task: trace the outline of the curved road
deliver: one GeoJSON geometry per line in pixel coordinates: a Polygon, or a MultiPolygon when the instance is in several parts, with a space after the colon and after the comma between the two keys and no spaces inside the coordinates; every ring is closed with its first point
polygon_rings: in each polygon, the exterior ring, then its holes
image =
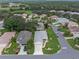
{"type": "Polygon", "coordinates": [[[52,29],[58,37],[59,43],[60,41],[61,48],[60,52],[54,55],[53,58],[56,59],[79,59],[79,51],[77,51],[70,47],[64,37],[61,33],[62,32],[58,31],[58,27],[54,26],[52,26],[52,29]]]}

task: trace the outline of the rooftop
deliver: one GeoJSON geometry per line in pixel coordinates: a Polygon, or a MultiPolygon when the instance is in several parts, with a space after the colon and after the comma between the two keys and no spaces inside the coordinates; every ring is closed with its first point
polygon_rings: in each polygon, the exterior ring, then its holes
{"type": "Polygon", "coordinates": [[[31,40],[32,34],[32,32],[26,31],[21,31],[18,36],[17,39],[17,40],[19,43],[20,44],[27,44],[27,42],[30,38],[31,40]]]}
{"type": "Polygon", "coordinates": [[[0,48],[1,46],[1,45],[5,45],[1,47],[4,47],[5,48],[11,40],[11,38],[15,36],[15,32],[8,32],[4,33],[0,38],[0,48]]]}
{"type": "Polygon", "coordinates": [[[35,33],[34,42],[40,44],[38,43],[43,43],[43,39],[48,39],[47,32],[45,31],[36,31],[35,33]]]}

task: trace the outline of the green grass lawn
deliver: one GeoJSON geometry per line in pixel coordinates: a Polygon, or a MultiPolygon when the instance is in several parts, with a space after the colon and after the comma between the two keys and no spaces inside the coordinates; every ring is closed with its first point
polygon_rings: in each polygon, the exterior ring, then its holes
{"type": "Polygon", "coordinates": [[[79,50],[79,47],[78,49],[75,45],[75,41],[72,39],[68,39],[67,41],[69,45],[73,48],[77,50],[79,50]]]}
{"type": "Polygon", "coordinates": [[[0,11],[4,10],[8,10],[7,11],[11,9],[9,8],[0,8],[0,11]]]}
{"type": "Polygon", "coordinates": [[[49,38],[45,48],[43,48],[43,53],[46,54],[51,54],[55,53],[60,49],[60,45],[58,41],[57,37],[54,32],[53,32],[51,28],[49,28],[47,29],[48,37],[49,38]],[[48,50],[49,47],[51,50],[48,50]],[[58,46],[59,46],[59,47],[58,48],[58,46]]]}
{"type": "Polygon", "coordinates": [[[68,29],[64,27],[60,27],[60,31],[63,32],[69,31],[68,30],[68,29]]]}
{"type": "Polygon", "coordinates": [[[15,14],[17,13],[21,14],[20,13],[32,14],[32,11],[30,10],[14,10],[16,11],[11,12],[15,14]]]}
{"type": "Polygon", "coordinates": [[[27,43],[27,54],[33,54],[34,52],[34,33],[33,31],[32,37],[27,43]]]}

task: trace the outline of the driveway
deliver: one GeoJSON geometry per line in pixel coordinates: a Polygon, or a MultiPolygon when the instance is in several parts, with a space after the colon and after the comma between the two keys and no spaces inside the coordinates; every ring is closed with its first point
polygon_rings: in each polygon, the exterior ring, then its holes
{"type": "Polygon", "coordinates": [[[34,42],[35,48],[34,55],[43,55],[42,46],[43,48],[43,42],[44,44],[43,40],[46,39],[47,42],[48,40],[47,32],[45,31],[36,31],[35,33],[34,42]]]}
{"type": "Polygon", "coordinates": [[[19,55],[27,55],[27,51],[24,51],[24,46],[21,46],[20,51],[18,54],[19,55]]]}
{"type": "Polygon", "coordinates": [[[36,45],[35,43],[35,48],[34,55],[43,55],[42,48],[42,44],[37,43],[36,45]]]}

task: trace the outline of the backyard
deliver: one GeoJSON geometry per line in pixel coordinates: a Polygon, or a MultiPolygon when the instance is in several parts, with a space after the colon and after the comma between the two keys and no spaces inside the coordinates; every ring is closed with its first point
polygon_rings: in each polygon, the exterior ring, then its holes
{"type": "Polygon", "coordinates": [[[47,29],[48,37],[49,38],[47,43],[45,47],[44,49],[43,47],[43,53],[46,54],[53,54],[57,52],[59,49],[60,51],[60,47],[61,48],[56,35],[55,34],[52,30],[53,29],[49,28],[47,29]]]}

